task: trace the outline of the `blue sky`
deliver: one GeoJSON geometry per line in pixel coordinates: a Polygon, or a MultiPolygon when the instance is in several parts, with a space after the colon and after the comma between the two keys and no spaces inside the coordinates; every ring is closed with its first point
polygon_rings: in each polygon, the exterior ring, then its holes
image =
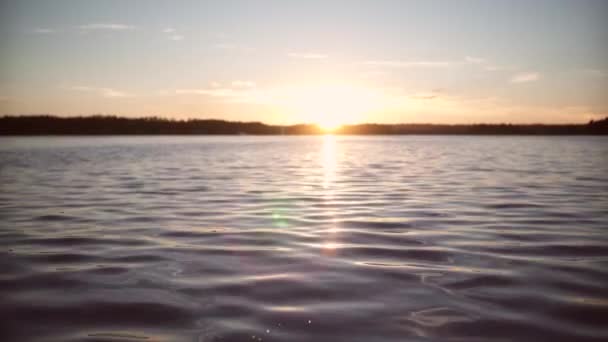
{"type": "Polygon", "coordinates": [[[132,116],[155,115],[182,118],[214,118],[281,123],[314,122],[330,125],[357,122],[583,122],[608,115],[608,1],[314,1],[278,1],[44,0],[0,1],[0,114],[51,113],[61,115],[105,113],[132,116]]]}

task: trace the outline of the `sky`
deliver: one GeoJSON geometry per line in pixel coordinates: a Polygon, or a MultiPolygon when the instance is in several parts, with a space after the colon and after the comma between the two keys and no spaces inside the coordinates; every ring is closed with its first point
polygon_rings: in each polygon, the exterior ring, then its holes
{"type": "Polygon", "coordinates": [[[316,123],[327,127],[360,122],[393,123],[579,123],[608,116],[608,1],[596,0],[503,1],[311,0],[254,0],[190,1],[168,0],[0,0],[0,115],[33,114],[77,115],[106,114],[135,117],[206,118],[246,121],[260,121],[273,124],[316,123]]]}

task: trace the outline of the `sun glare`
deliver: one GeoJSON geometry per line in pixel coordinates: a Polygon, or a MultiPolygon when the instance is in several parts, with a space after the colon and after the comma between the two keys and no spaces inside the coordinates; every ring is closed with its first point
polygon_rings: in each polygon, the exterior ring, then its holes
{"type": "Polygon", "coordinates": [[[317,125],[324,133],[329,134],[333,133],[343,126],[342,125],[342,124],[334,122],[333,122],[329,120],[327,121],[320,121],[316,123],[317,125]]]}
{"type": "Polygon", "coordinates": [[[293,117],[293,121],[315,123],[326,133],[330,133],[335,131],[343,125],[362,121],[366,119],[365,116],[378,107],[378,96],[372,89],[344,84],[320,84],[318,85],[306,86],[290,88],[285,97],[285,105],[293,117]]]}

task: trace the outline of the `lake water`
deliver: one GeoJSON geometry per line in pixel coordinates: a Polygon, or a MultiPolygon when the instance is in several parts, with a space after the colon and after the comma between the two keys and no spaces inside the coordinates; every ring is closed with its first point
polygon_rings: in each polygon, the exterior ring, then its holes
{"type": "Polygon", "coordinates": [[[177,137],[53,137],[0,139],[0,316],[3,341],[513,341],[608,340],[608,139],[600,137],[379,136],[371,137],[177,137]]]}

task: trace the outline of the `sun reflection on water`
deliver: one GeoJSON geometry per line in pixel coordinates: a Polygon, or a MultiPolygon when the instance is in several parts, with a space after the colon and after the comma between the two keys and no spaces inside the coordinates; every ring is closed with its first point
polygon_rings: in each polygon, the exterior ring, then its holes
{"type": "MultiPolygon", "coordinates": [[[[322,154],[322,160],[321,160],[323,171],[323,189],[329,189],[329,188],[335,180],[336,164],[337,164],[336,157],[336,136],[329,134],[323,135],[322,154]]],[[[331,191],[329,191],[324,194],[331,194],[331,191]]]]}
{"type": "Polygon", "coordinates": [[[337,149],[336,136],[327,133],[323,138],[321,154],[321,162],[323,170],[323,199],[327,216],[331,218],[326,229],[327,233],[321,246],[321,254],[328,256],[334,256],[336,253],[336,242],[338,230],[336,212],[333,207],[335,199],[335,186],[337,174],[337,149]]]}

